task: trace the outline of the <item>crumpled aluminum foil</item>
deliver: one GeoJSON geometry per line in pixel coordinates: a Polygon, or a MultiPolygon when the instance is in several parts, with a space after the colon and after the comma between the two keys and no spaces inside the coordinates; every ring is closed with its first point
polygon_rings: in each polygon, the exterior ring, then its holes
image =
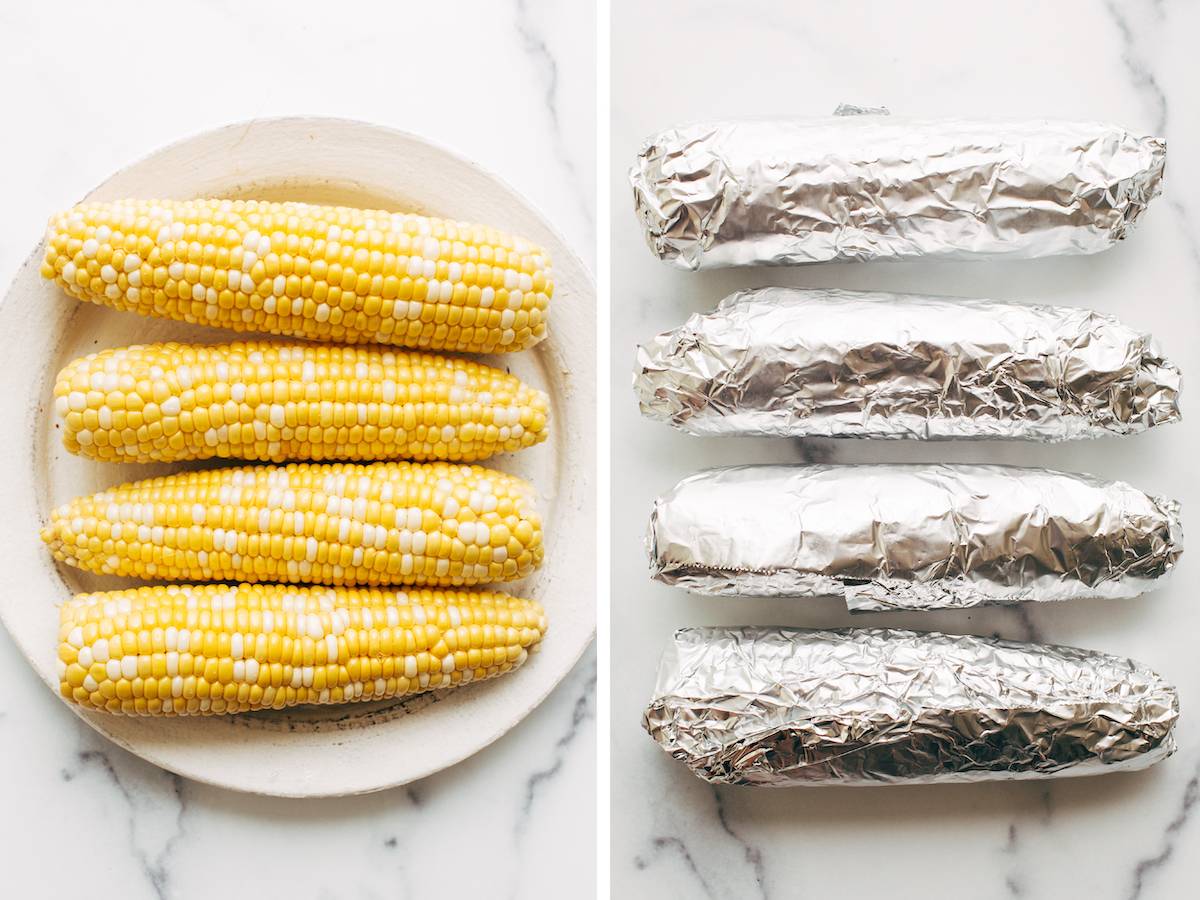
{"type": "Polygon", "coordinates": [[[633,384],[643,413],[694,435],[812,436],[884,438],[1019,438],[1049,441],[1132,433],[1179,420],[1180,371],[1164,358],[1152,337],[1128,328],[1112,317],[1083,309],[874,292],[771,287],[732,294],[711,313],[693,315],[681,328],[658,335],[638,350],[633,384]]]}
{"type": "Polygon", "coordinates": [[[985,638],[883,629],[821,631],[754,628],[687,628],[676,633],[660,664],[656,689],[643,718],[644,727],[665,751],[710,783],[773,786],[970,781],[1076,775],[1145,768],[1171,755],[1177,749],[1172,731],[1179,713],[1176,690],[1143,664],[1094,651],[985,638]]]}
{"type": "Polygon", "coordinates": [[[727,596],[842,596],[852,612],[972,607],[987,604],[1061,600],[1084,597],[1130,598],[1155,587],[1172,570],[1183,551],[1178,502],[1146,495],[1127,484],[1040,469],[989,465],[887,464],[879,465],[753,465],[703,471],[687,477],[653,503],[646,541],[653,579],[700,593],[727,596]]]}
{"type": "Polygon", "coordinates": [[[1103,123],[1032,120],[911,119],[882,115],[852,115],[807,119],[700,123],[664,131],[647,139],[630,173],[636,210],[653,253],[683,270],[742,265],[785,265],[827,261],[929,257],[947,259],[994,257],[1022,258],[1099,252],[1121,239],[1161,187],[1166,152],[1164,140],[1103,123]]]}

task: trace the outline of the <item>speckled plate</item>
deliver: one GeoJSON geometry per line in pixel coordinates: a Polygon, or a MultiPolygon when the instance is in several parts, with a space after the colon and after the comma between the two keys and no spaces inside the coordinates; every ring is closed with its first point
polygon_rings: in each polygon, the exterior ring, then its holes
{"type": "MultiPolygon", "coordinates": [[[[487,359],[550,393],[552,436],[542,446],[487,463],[530,479],[540,490],[547,543],[546,565],[534,576],[510,589],[543,602],[551,624],[546,639],[523,668],[496,680],[401,700],[207,718],[142,719],[75,710],[89,725],[137,755],[183,776],[240,791],[283,796],[312,797],[370,792],[422,778],[466,758],[506,733],[542,701],[582,654],[594,632],[595,288],[585,268],[541,216],[506,184],[469,162],[410,134],[352,121],[311,118],[254,120],[202,134],[165,148],[113,175],[87,198],[216,196],[285,199],[399,210],[483,222],[524,235],[544,245],[550,253],[556,282],[548,338],[530,351],[487,359]]],[[[90,576],[55,564],[37,536],[50,509],[79,494],[182,467],[107,464],[75,457],[62,449],[50,400],[55,374],[66,361],[98,349],[151,340],[218,340],[228,333],[136,316],[74,301],[39,276],[40,243],[17,275],[0,310],[0,342],[7,371],[0,413],[11,428],[1,444],[0,539],[8,558],[0,610],[5,625],[48,686],[46,702],[60,702],[55,667],[58,603],[74,592],[124,586],[121,579],[90,576]]]]}

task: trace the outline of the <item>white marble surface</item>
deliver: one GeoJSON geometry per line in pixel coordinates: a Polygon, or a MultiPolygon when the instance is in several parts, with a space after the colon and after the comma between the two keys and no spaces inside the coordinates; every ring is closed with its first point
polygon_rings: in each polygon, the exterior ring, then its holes
{"type": "Polygon", "coordinates": [[[955,2],[823,4],[743,0],[613,1],[612,174],[614,505],[613,511],[612,880],[613,896],[748,898],[838,897],[937,898],[949,896],[1142,900],[1195,897],[1200,833],[1200,661],[1194,581],[1200,561],[1187,554],[1172,584],[1133,603],[1075,603],[1026,609],[873,617],[872,622],[1047,639],[1131,655],[1151,664],[1179,686],[1183,709],[1177,755],[1147,773],[1034,783],[776,791],[708,787],[660,752],[639,727],[660,650],[674,627],[689,623],[851,624],[837,602],[702,599],[648,581],[640,542],[651,498],[687,473],[708,465],[761,460],[994,460],[1089,471],[1182,499],[1186,526],[1200,510],[1200,480],[1194,475],[1200,411],[1185,395],[1187,422],[1134,438],[1065,445],[848,443],[695,439],[639,417],[629,384],[634,343],[704,309],[735,288],[777,283],[922,291],[1093,306],[1155,333],[1188,376],[1200,374],[1200,166],[1200,71],[1193,38],[1200,26],[1200,6],[1180,2],[963,4],[955,2]],[[997,264],[870,264],[689,274],[658,264],[641,243],[624,174],[645,135],[672,124],[709,117],[829,113],[839,101],[887,105],[895,112],[926,115],[983,114],[1107,119],[1164,134],[1170,146],[1166,191],[1126,243],[1100,256],[997,264]]]}
{"type": "MultiPolygon", "coordinates": [[[[590,266],[594,266],[595,77],[594,16],[590,3],[559,4],[551,0],[482,0],[436,4],[286,2],[74,3],[4,5],[0,17],[6,50],[0,57],[0,120],[5,122],[0,284],[6,284],[39,237],[49,213],[71,203],[117,168],[174,139],[254,116],[308,114],[358,118],[412,131],[444,144],[501,175],[542,210],[590,266]]],[[[479,892],[498,897],[592,894],[595,875],[595,789],[594,654],[590,652],[547,701],[514,731],[467,762],[407,788],[337,801],[286,801],[239,795],[191,783],[158,770],[99,738],[47,692],[0,628],[0,795],[4,802],[0,848],[6,897],[57,898],[82,894],[181,900],[231,891],[289,898],[389,898],[479,892]]]]}

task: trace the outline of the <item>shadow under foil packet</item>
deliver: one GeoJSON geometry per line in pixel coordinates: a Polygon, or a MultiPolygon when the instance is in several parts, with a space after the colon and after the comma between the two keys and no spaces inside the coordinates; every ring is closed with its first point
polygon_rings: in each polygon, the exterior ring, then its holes
{"type": "Polygon", "coordinates": [[[1166,151],[1164,140],[1105,123],[1043,120],[923,119],[874,114],[852,114],[810,119],[709,122],[668,129],[647,139],[630,173],[636,211],[653,254],[682,269],[927,257],[940,259],[1023,258],[1100,252],[1122,239],[1161,187],[1166,151]]]}
{"type": "Polygon", "coordinates": [[[1176,689],[1142,664],[1096,651],[985,638],[887,629],[809,630],[717,627],[682,629],[675,634],[661,660],[655,692],[642,721],[648,733],[665,751],[710,783],[770,786],[838,784],[855,785],[1015,779],[1142,769],[1167,757],[1177,749],[1173,730],[1179,711],[1176,689]]]}
{"type": "Polygon", "coordinates": [[[1145,494],[1127,484],[1036,468],[962,464],[874,464],[870,465],[752,465],[702,471],[685,478],[654,502],[646,539],[652,578],[699,593],[726,596],[842,596],[850,611],[919,610],[1083,598],[1130,599],[1161,584],[1183,552],[1178,502],[1145,494]]]}

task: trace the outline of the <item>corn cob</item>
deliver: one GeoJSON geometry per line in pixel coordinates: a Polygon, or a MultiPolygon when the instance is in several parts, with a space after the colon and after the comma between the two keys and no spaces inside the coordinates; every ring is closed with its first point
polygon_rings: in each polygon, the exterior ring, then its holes
{"type": "Polygon", "coordinates": [[[257,466],[188,472],[136,482],[75,500],[55,510],[42,535],[56,559],[95,573],[168,581],[232,581],[364,585],[411,584],[450,587],[511,580],[527,576],[540,564],[543,554],[541,526],[530,485],[516,477],[475,466],[393,462],[368,465],[345,464],[257,466]]]}
{"type": "Polygon", "coordinates": [[[58,655],[62,696],[83,706],[124,714],[200,715],[390,698],[492,678],[521,665],[546,632],[545,614],[537,602],[495,592],[310,588],[247,584],[162,586],[78,595],[61,607],[58,655]]]}
{"type": "Polygon", "coordinates": [[[384,211],[248,200],[208,199],[184,200],[129,200],[83,203],[50,219],[42,272],[78,299],[153,316],[232,329],[346,343],[382,343],[426,349],[484,353],[525,349],[546,336],[545,311],[553,290],[545,251],[521,239],[484,226],[384,211]]]}
{"type": "Polygon", "coordinates": [[[419,353],[296,343],[240,342],[213,346],[168,343],[108,350],[75,360],[59,373],[55,389],[56,410],[66,425],[62,440],[69,451],[102,460],[124,462],[179,461],[217,457],[267,461],[344,459],[353,460],[408,459],[474,461],[535,445],[546,437],[547,396],[505,372],[471,361],[419,353]]]}

